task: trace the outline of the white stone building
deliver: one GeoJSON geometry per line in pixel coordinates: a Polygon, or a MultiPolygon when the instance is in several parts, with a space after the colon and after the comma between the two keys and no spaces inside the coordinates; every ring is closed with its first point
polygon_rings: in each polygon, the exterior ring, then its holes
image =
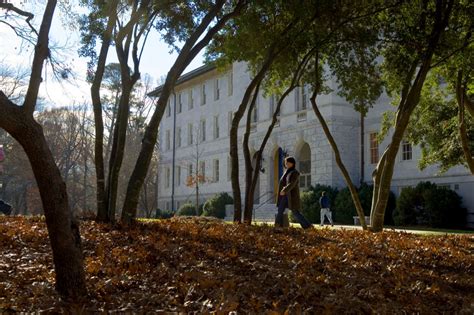
{"type": "MultiPolygon", "coordinates": [[[[200,186],[200,202],[220,192],[232,192],[230,178],[229,135],[232,113],[238,106],[250,80],[245,63],[236,63],[224,74],[212,66],[204,66],[184,75],[179,79],[160,126],[160,145],[161,159],[160,164],[159,205],[161,209],[177,210],[183,203],[195,201],[195,188],[186,186],[186,179],[191,174],[195,174],[197,164],[200,171],[208,181],[200,186]]],[[[282,171],[280,164],[284,153],[296,156],[301,174],[301,185],[303,189],[311,184],[324,184],[343,188],[345,184],[326,138],[311,108],[308,92],[301,88],[287,96],[282,106],[279,123],[275,128],[264,152],[263,168],[256,194],[256,208],[270,219],[276,211],[273,198],[279,176],[282,171]]],[[[380,128],[381,114],[391,108],[389,99],[382,96],[364,120],[364,147],[361,146],[361,115],[346,101],[334,92],[317,98],[320,109],[338,144],[344,162],[354,182],[358,183],[362,180],[371,183],[371,174],[386,143],[377,144],[375,137],[380,128]]],[[[440,185],[448,186],[462,196],[464,205],[468,209],[470,226],[474,226],[474,178],[467,169],[461,166],[450,169],[447,173],[438,176],[438,168],[433,166],[421,171],[416,166],[421,153],[419,149],[405,142],[401,147],[393,177],[392,190],[397,196],[403,187],[416,185],[420,181],[431,181],[440,185]]],[[[256,111],[252,118],[254,122],[250,143],[253,153],[258,148],[269,124],[276,102],[272,97],[266,98],[259,94],[256,111]]],[[[241,184],[244,185],[242,154],[240,150],[241,184]]],[[[244,128],[245,117],[239,131],[240,139],[244,128]]]]}

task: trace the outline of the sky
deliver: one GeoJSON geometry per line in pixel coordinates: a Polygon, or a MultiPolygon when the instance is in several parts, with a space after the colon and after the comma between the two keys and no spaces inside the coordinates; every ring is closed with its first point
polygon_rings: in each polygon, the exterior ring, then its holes
{"type": "MultiPolygon", "coordinates": [[[[61,48],[55,56],[68,64],[73,71],[73,79],[57,81],[52,75],[52,70],[50,66],[46,66],[43,72],[44,81],[40,88],[40,97],[44,98],[48,106],[68,106],[76,104],[90,103],[90,87],[85,78],[88,59],[79,57],[77,51],[80,46],[80,37],[78,28],[73,29],[63,23],[65,14],[57,8],[50,33],[50,44],[61,48]]],[[[163,42],[157,32],[152,32],[149,36],[143,54],[140,69],[141,75],[148,74],[152,76],[156,85],[166,75],[177,56],[177,52],[171,52],[171,48],[163,42]]],[[[4,24],[0,24],[0,62],[14,68],[19,67],[30,69],[33,57],[34,47],[18,38],[12,30],[4,24]]],[[[12,4],[35,14],[33,22],[36,26],[41,23],[42,13],[44,6],[44,1],[30,0],[30,2],[23,2],[26,0],[12,0],[12,4]]],[[[202,52],[193,61],[184,72],[188,72],[202,65],[204,60],[202,52]]],[[[111,46],[107,62],[117,62],[115,49],[111,46]]],[[[80,8],[74,8],[80,14],[80,8]]],[[[0,19],[4,13],[0,11],[0,19]]]]}

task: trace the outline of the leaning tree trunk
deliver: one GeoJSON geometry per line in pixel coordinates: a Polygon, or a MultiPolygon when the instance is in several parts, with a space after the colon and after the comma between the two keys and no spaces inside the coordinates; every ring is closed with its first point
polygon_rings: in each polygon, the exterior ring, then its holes
{"type": "Polygon", "coordinates": [[[86,289],[81,242],[78,223],[72,216],[69,205],[66,185],[62,178],[45,138],[41,127],[32,116],[25,112],[23,107],[17,106],[8,100],[4,94],[0,92],[0,107],[2,114],[0,118],[0,127],[4,129],[9,133],[20,143],[28,157],[31,164],[40,193],[53,254],[56,279],[56,289],[64,297],[78,297],[87,295],[86,289]]]}
{"type": "Polygon", "coordinates": [[[362,226],[363,230],[367,230],[367,226],[365,220],[365,216],[356,187],[355,187],[349,174],[342,160],[337,144],[330,131],[327,124],[318,107],[316,101],[317,91],[314,91],[310,99],[312,106],[314,112],[320,123],[328,141],[330,144],[334,154],[336,162],[342,174],[347,186],[349,190],[362,226]]]}
{"type": "Polygon", "coordinates": [[[465,118],[465,99],[467,98],[466,91],[465,83],[463,83],[463,76],[462,71],[459,71],[456,82],[456,97],[458,105],[459,132],[461,141],[461,144],[466,162],[472,175],[474,175],[474,162],[473,155],[471,152],[467,130],[465,118]]]}
{"type": "Polygon", "coordinates": [[[238,144],[238,126],[246,110],[252,94],[256,87],[256,86],[260,84],[269,68],[273,58],[267,58],[267,61],[250,83],[245,92],[242,101],[234,115],[231,126],[229,139],[230,143],[231,171],[231,181],[233,193],[234,207],[234,222],[241,223],[242,219],[242,203],[239,177],[238,144]]]}
{"type": "Polygon", "coordinates": [[[221,30],[230,19],[239,14],[246,4],[244,1],[238,1],[233,11],[223,16],[210,28],[208,28],[220,12],[225,3],[223,0],[218,0],[187,40],[180,52],[175,62],[169,71],[158,100],[156,108],[145,131],[140,152],[128,183],[126,195],[122,211],[122,217],[121,219],[124,224],[130,224],[135,219],[137,211],[137,207],[141,190],[151,161],[154,149],[157,141],[158,129],[166,107],[168,100],[177,80],[181,74],[189,64],[203,48],[207,45],[217,32],[221,30]]]}
{"type": "MultiPolygon", "coordinates": [[[[251,160],[246,158],[246,176],[250,176],[249,180],[246,179],[249,188],[246,191],[245,199],[244,222],[250,224],[252,220],[252,213],[255,191],[260,173],[262,162],[263,153],[267,143],[276,123],[284,100],[296,87],[307,65],[309,60],[315,49],[311,49],[306,53],[298,64],[293,76],[289,87],[287,88],[278,101],[277,106],[272,116],[272,120],[267,129],[266,133],[258,150],[255,154],[255,168],[252,167],[251,160]]],[[[244,136],[244,153],[249,152],[245,155],[250,156],[248,147],[249,125],[248,119],[247,121],[246,139],[244,136]]],[[[254,106],[254,99],[252,102],[252,106],[254,106]]],[[[252,108],[248,110],[251,112],[252,108]]]]}
{"type": "Polygon", "coordinates": [[[33,59],[30,79],[23,106],[18,106],[9,100],[4,93],[0,90],[0,128],[4,129],[21,144],[31,164],[40,193],[53,255],[53,262],[55,267],[56,289],[61,295],[67,298],[73,298],[85,296],[87,292],[83,267],[83,260],[80,235],[78,223],[73,218],[70,211],[66,186],[47,143],[41,126],[34,120],[33,116],[36,106],[39,89],[42,79],[43,66],[45,59],[50,55],[49,44],[49,33],[57,2],[56,0],[49,0],[46,5],[38,36],[33,59]]]}
{"type": "Polygon", "coordinates": [[[373,173],[374,189],[371,210],[371,230],[375,232],[382,231],[383,227],[385,211],[388,201],[396,157],[411,115],[413,111],[419,103],[421,92],[427,75],[431,67],[432,58],[441,36],[447,26],[451,13],[453,1],[449,1],[446,8],[437,7],[436,18],[429,39],[428,45],[426,50],[419,60],[420,64],[415,61],[408,72],[402,92],[402,97],[399,104],[397,112],[394,131],[390,143],[382,156],[373,173]],[[412,75],[416,70],[416,76],[414,80],[412,75]]]}
{"type": "Polygon", "coordinates": [[[115,222],[116,206],[118,191],[118,185],[119,177],[124,155],[126,135],[128,124],[128,120],[130,108],[130,100],[131,92],[135,83],[136,83],[140,74],[135,74],[130,78],[124,78],[122,75],[122,92],[120,100],[116,124],[114,130],[113,141],[111,153],[106,192],[107,200],[107,208],[108,220],[115,222]]]}
{"type": "Polygon", "coordinates": [[[243,148],[245,167],[245,191],[244,214],[244,223],[250,225],[252,221],[252,216],[254,204],[254,189],[252,189],[253,175],[254,170],[252,164],[252,158],[250,153],[249,142],[251,130],[252,118],[252,113],[256,105],[256,100],[257,100],[261,82],[259,82],[255,88],[250,105],[247,111],[246,127],[243,139],[243,148]]]}

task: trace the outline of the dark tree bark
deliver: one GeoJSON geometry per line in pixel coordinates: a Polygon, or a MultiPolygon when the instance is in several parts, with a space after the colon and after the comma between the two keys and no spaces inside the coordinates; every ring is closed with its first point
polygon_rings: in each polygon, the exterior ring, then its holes
{"type": "Polygon", "coordinates": [[[371,230],[375,232],[382,231],[385,211],[387,205],[396,157],[411,115],[413,111],[419,103],[421,92],[423,86],[427,75],[430,69],[433,56],[442,34],[447,26],[451,13],[453,5],[453,1],[449,1],[445,4],[437,0],[434,25],[430,35],[428,44],[426,49],[422,56],[413,64],[407,74],[396,116],[395,128],[390,143],[382,155],[378,164],[373,173],[374,188],[371,211],[371,230]],[[417,74],[413,81],[413,73],[417,74]]]}
{"type": "Polygon", "coordinates": [[[467,99],[466,90],[466,84],[463,80],[463,75],[462,71],[458,71],[456,83],[456,98],[458,105],[459,132],[464,156],[469,169],[472,175],[474,175],[474,163],[473,154],[471,153],[469,141],[465,119],[465,111],[466,103],[465,99],[467,99]]]}
{"type": "MultiPolygon", "coordinates": [[[[133,38],[132,35],[134,28],[131,28],[125,38],[125,44],[118,38],[120,34],[116,35],[116,52],[119,60],[121,72],[121,93],[113,136],[112,147],[110,156],[108,177],[106,189],[107,203],[107,216],[110,221],[115,221],[116,205],[119,175],[123,160],[130,107],[130,98],[134,86],[140,77],[139,64],[135,63],[136,58],[133,58],[135,65],[133,74],[131,74],[128,65],[128,59],[133,38]]],[[[133,13],[138,10],[134,6],[133,13]]],[[[135,43],[140,38],[134,38],[135,43]]]]}
{"type": "Polygon", "coordinates": [[[91,88],[91,96],[93,105],[95,133],[95,154],[94,158],[96,173],[96,182],[97,215],[96,220],[103,222],[107,222],[109,219],[106,204],[105,179],[104,152],[104,125],[102,111],[102,105],[100,93],[100,90],[104,73],[107,56],[111,42],[112,34],[117,19],[116,12],[118,1],[115,0],[110,3],[108,19],[106,29],[102,37],[102,42],[96,70],[91,88]]]}
{"type": "Polygon", "coordinates": [[[127,191],[122,211],[122,217],[121,219],[124,224],[131,224],[135,219],[141,190],[146,176],[157,140],[158,128],[165,110],[168,100],[177,80],[181,74],[189,64],[196,56],[210,41],[217,32],[232,18],[240,13],[246,5],[245,1],[239,1],[232,12],[221,17],[213,26],[209,28],[213,20],[219,15],[225,3],[223,0],[218,0],[202,20],[185,43],[178,56],[175,62],[169,71],[159,97],[156,108],[145,131],[140,152],[128,184],[127,191]]]}
{"type": "MultiPolygon", "coordinates": [[[[246,127],[243,139],[243,151],[245,166],[245,192],[244,215],[244,223],[251,224],[252,220],[252,216],[254,201],[254,188],[252,191],[252,180],[254,172],[254,169],[252,165],[252,158],[250,153],[249,142],[251,130],[252,118],[252,113],[256,105],[256,100],[257,100],[261,82],[259,82],[255,88],[253,92],[252,101],[251,99],[250,105],[247,111],[247,116],[246,127]]],[[[255,168],[257,175],[256,173],[257,178],[259,176],[259,168],[256,162],[255,168]]]]}
{"type": "Polygon", "coordinates": [[[234,115],[230,131],[230,146],[231,168],[231,179],[234,203],[234,222],[241,223],[242,219],[242,204],[239,178],[238,145],[238,127],[241,120],[244,115],[253,92],[262,81],[276,56],[273,52],[274,46],[270,50],[271,52],[267,56],[265,61],[260,70],[252,80],[245,92],[242,101],[234,115]]]}
{"type": "MultiPolygon", "coordinates": [[[[246,173],[246,193],[245,197],[244,220],[245,224],[251,224],[252,218],[254,195],[259,176],[262,163],[262,159],[264,150],[276,123],[284,100],[297,86],[303,72],[306,67],[313,50],[310,50],[302,59],[295,71],[290,85],[281,96],[278,101],[277,106],[272,116],[272,120],[269,126],[257,152],[255,154],[255,168],[252,167],[248,145],[248,138],[250,133],[246,133],[244,136],[244,155],[247,151],[248,158],[245,159],[246,173]]],[[[249,129],[249,120],[247,120],[247,132],[249,129]]],[[[252,100],[252,106],[254,104],[254,100],[252,100]]],[[[252,108],[248,110],[251,112],[252,108]]]]}
{"type": "Polygon", "coordinates": [[[0,127],[4,129],[21,144],[27,155],[31,164],[40,193],[44,210],[53,256],[56,278],[56,289],[64,298],[78,298],[87,294],[83,265],[81,242],[78,223],[71,214],[66,187],[46,141],[41,126],[34,120],[33,115],[36,105],[44,61],[49,55],[48,41],[51,24],[57,2],[53,0],[48,0],[40,29],[34,56],[32,70],[27,95],[23,106],[18,106],[12,102],[0,90],[0,127]]]}

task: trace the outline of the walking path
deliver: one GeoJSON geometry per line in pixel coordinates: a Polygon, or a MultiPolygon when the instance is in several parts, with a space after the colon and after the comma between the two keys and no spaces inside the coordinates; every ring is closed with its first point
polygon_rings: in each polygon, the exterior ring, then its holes
{"type": "MultiPolygon", "coordinates": [[[[470,230],[460,230],[438,229],[433,228],[401,227],[385,227],[384,230],[387,231],[392,231],[409,233],[429,235],[436,235],[457,234],[461,234],[472,235],[474,238],[474,231],[470,230]]],[[[320,229],[326,228],[331,229],[357,229],[362,230],[361,226],[349,225],[339,225],[335,224],[332,228],[330,225],[325,225],[322,227],[317,224],[313,224],[314,227],[320,229]]],[[[270,222],[262,222],[256,221],[255,224],[265,224],[274,225],[270,222]]],[[[292,227],[300,227],[300,223],[291,223],[292,227]]]]}

